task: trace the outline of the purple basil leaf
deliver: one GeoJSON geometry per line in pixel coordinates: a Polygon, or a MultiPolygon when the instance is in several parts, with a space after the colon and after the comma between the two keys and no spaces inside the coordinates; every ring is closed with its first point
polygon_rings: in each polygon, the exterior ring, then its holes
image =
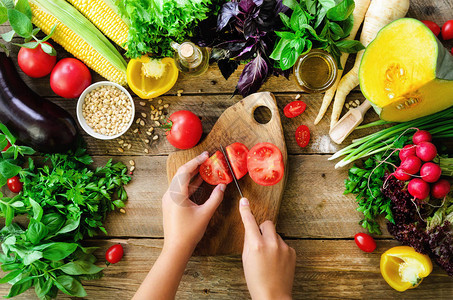
{"type": "Polygon", "coordinates": [[[237,58],[235,59],[244,60],[248,60],[254,53],[254,51],[251,51],[254,49],[255,45],[255,43],[251,43],[249,42],[247,46],[244,48],[242,50],[238,55],[234,56],[233,57],[237,58]]]}
{"type": "MultiPolygon", "coordinates": [[[[254,8],[257,6],[254,0],[242,0],[239,2],[239,6],[244,13],[249,14],[252,10],[254,8]]],[[[262,0],[261,3],[262,5],[262,0]]]]}
{"type": "Polygon", "coordinates": [[[220,11],[218,16],[217,27],[217,31],[220,31],[227,25],[231,18],[237,16],[239,13],[239,7],[237,2],[226,2],[222,7],[220,11]]]}
{"type": "Polygon", "coordinates": [[[249,95],[258,91],[267,78],[269,74],[269,67],[265,59],[257,52],[257,56],[245,66],[243,71],[240,77],[236,88],[240,94],[244,97],[249,95]]]}
{"type": "Polygon", "coordinates": [[[217,62],[218,64],[218,66],[223,76],[227,81],[230,76],[231,76],[238,67],[239,66],[239,62],[234,60],[226,59],[222,59],[217,62]]]}
{"type": "Polygon", "coordinates": [[[243,31],[244,33],[244,37],[247,39],[255,35],[257,28],[253,18],[249,16],[248,16],[244,23],[243,31]]]}
{"type": "Polygon", "coordinates": [[[230,56],[231,58],[236,57],[240,54],[247,45],[248,42],[244,40],[232,40],[230,41],[226,41],[216,45],[216,47],[224,49],[230,51],[230,56]]]}

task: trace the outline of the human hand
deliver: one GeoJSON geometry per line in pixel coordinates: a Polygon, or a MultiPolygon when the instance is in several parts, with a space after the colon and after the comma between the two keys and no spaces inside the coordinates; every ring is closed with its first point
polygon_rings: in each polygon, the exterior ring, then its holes
{"type": "Polygon", "coordinates": [[[164,250],[168,249],[180,251],[190,256],[198,243],[204,235],[208,224],[215,211],[223,199],[225,189],[226,185],[222,184],[218,185],[213,191],[209,199],[203,205],[198,205],[189,199],[195,191],[196,191],[203,181],[198,174],[199,166],[208,158],[209,154],[205,152],[200,155],[179,168],[172,181],[169,188],[163,197],[162,202],[164,234],[164,250]]]}
{"type": "Polygon", "coordinates": [[[240,212],[245,229],[244,246],[242,258],[245,276],[248,288],[250,292],[252,299],[292,299],[292,289],[294,278],[296,258],[296,253],[294,249],[288,246],[276,232],[274,224],[270,221],[266,221],[258,227],[255,219],[250,210],[249,201],[245,198],[240,199],[240,212]]]}

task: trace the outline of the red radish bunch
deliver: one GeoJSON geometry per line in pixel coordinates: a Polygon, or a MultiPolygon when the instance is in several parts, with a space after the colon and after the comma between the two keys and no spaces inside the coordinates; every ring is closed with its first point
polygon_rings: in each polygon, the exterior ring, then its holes
{"type": "Polygon", "coordinates": [[[434,144],[431,143],[432,137],[428,131],[422,130],[418,130],[413,136],[412,140],[413,144],[407,145],[399,151],[399,157],[402,162],[392,175],[397,179],[403,181],[409,181],[408,186],[408,192],[414,197],[421,200],[426,198],[430,195],[435,198],[442,199],[450,192],[450,183],[444,179],[440,179],[442,171],[439,165],[431,161],[437,156],[437,150],[434,144]]]}

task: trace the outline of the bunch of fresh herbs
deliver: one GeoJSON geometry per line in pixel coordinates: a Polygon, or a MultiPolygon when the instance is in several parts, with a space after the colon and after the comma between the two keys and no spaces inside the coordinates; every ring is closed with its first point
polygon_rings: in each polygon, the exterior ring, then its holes
{"type": "Polygon", "coordinates": [[[330,53],[335,59],[340,70],[344,67],[341,64],[340,59],[342,52],[351,53],[355,53],[365,48],[360,42],[355,40],[345,40],[350,34],[354,22],[352,13],[353,13],[355,6],[354,0],[284,0],[283,3],[293,11],[289,17],[287,14],[280,13],[280,17],[285,27],[283,30],[275,32],[279,38],[270,57],[278,62],[279,67],[283,70],[287,70],[293,66],[299,56],[308,52],[313,48],[322,49],[330,53]]]}
{"type": "MultiPolygon", "coordinates": [[[[40,30],[39,28],[33,28],[33,25],[31,21],[32,13],[28,0],[0,0],[0,25],[8,21],[9,21],[12,30],[1,35],[4,41],[11,42],[14,36],[16,35],[25,39],[25,44],[13,44],[18,46],[33,49],[40,45],[41,45],[42,50],[50,55],[55,56],[56,52],[54,48],[45,43],[53,34],[57,25],[56,23],[52,28],[50,33],[41,40],[36,37],[40,30]],[[37,42],[30,42],[33,40],[37,42]]],[[[8,49],[4,44],[0,43],[0,48],[3,48],[8,55],[8,49]]]]}
{"type": "Polygon", "coordinates": [[[116,0],[115,2],[121,15],[127,22],[129,26],[129,36],[127,44],[127,51],[126,56],[133,58],[139,57],[148,53],[156,58],[167,57],[173,57],[174,51],[171,47],[171,42],[174,41],[180,43],[191,36],[194,28],[200,20],[205,20],[210,14],[215,14],[218,9],[220,0],[124,0],[116,0]]]}
{"type": "Polygon", "coordinates": [[[241,61],[246,63],[235,90],[245,97],[257,91],[271,74],[283,74],[278,68],[274,68],[274,62],[269,56],[277,38],[275,30],[281,29],[283,25],[279,17],[279,13],[285,13],[288,9],[281,0],[233,0],[224,4],[220,10],[217,18],[213,17],[199,24],[196,30],[196,34],[193,39],[198,45],[212,47],[212,60],[217,61],[223,76],[227,79],[236,69],[241,61]]]}
{"type": "Polygon", "coordinates": [[[8,178],[12,173],[20,175],[24,190],[13,198],[7,197],[0,193],[0,216],[4,217],[6,225],[0,232],[2,252],[0,259],[2,270],[9,273],[1,279],[0,283],[10,283],[12,286],[7,298],[13,297],[34,286],[37,296],[41,299],[55,298],[59,290],[71,296],[84,297],[86,293],[80,281],[84,279],[100,278],[102,269],[94,264],[97,260],[92,253],[96,248],[86,248],[81,245],[82,238],[94,236],[100,230],[106,233],[103,223],[107,213],[115,209],[124,207],[127,196],[124,186],[132,179],[127,174],[127,167],[121,163],[113,164],[110,160],[104,167],[99,167],[93,171],[89,167],[93,161],[82,146],[65,154],[49,154],[42,157],[28,157],[28,167],[22,169],[21,164],[24,160],[21,154],[32,154],[32,149],[15,145],[15,140],[4,125],[0,125],[3,134],[0,134],[0,148],[7,145],[6,139],[13,145],[6,151],[1,153],[0,166],[0,173],[8,178]],[[12,222],[14,217],[20,215],[26,215],[29,220],[28,225],[24,227],[12,222]],[[8,163],[15,171],[5,175],[5,168],[8,163]]]}

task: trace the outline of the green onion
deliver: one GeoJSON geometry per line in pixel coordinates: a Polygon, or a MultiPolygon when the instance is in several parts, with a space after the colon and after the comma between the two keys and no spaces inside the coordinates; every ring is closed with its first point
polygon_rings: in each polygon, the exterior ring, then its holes
{"type": "MultiPolygon", "coordinates": [[[[344,156],[346,156],[334,166],[336,168],[343,167],[356,160],[374,154],[392,149],[401,136],[408,135],[411,130],[420,129],[427,130],[432,134],[433,138],[453,138],[453,107],[429,116],[424,117],[392,126],[353,141],[350,145],[342,149],[328,159],[331,160],[344,156]]],[[[388,124],[389,122],[380,120],[366,125],[360,126],[360,128],[366,128],[388,124]]]]}

